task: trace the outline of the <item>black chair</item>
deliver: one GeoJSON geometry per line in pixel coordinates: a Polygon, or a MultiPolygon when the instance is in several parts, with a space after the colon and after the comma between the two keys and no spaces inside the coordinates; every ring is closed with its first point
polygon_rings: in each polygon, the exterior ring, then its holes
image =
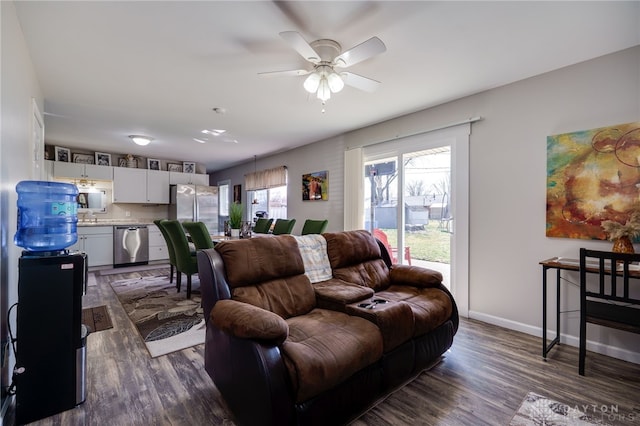
{"type": "Polygon", "coordinates": [[[640,279],[640,272],[638,262],[640,262],[640,254],[606,252],[581,248],[580,253],[580,332],[579,355],[579,374],[584,376],[586,351],[586,324],[590,323],[640,334],[640,298],[630,296],[629,283],[632,278],[640,279]],[[587,278],[592,274],[598,279],[592,281],[593,287],[587,288],[587,278]]]}

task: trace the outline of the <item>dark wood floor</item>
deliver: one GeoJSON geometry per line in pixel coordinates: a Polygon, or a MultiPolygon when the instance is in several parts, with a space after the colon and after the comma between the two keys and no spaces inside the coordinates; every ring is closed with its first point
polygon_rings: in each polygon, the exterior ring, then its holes
{"type": "MultiPolygon", "coordinates": [[[[587,357],[587,377],[577,375],[577,350],[573,347],[562,345],[553,350],[547,363],[540,358],[541,342],[538,338],[472,320],[462,320],[452,348],[439,364],[390,396],[355,421],[353,425],[507,425],[527,393],[532,391],[574,406],[585,407],[590,414],[600,416],[602,406],[617,408],[617,417],[604,419],[610,424],[640,425],[640,366],[591,353],[587,357]]],[[[87,401],[79,407],[34,423],[40,425],[234,425],[233,418],[203,367],[203,345],[151,359],[107,281],[154,273],[154,270],[105,276],[98,276],[85,297],[84,307],[107,305],[115,328],[91,334],[87,339],[87,401]]]]}

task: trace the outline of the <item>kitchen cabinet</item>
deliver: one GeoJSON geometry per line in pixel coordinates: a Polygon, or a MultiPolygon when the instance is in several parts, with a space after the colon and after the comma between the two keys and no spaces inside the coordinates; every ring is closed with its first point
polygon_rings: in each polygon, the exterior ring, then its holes
{"type": "Polygon", "coordinates": [[[173,172],[169,172],[170,182],[171,185],[178,184],[186,184],[205,185],[209,186],[209,175],[207,174],[188,173],[178,172],[173,172]]]}
{"type": "Polygon", "coordinates": [[[169,172],[130,168],[125,168],[115,167],[113,175],[113,203],[142,203],[169,204],[169,172]]]}
{"type": "Polygon", "coordinates": [[[89,227],[78,226],[77,230],[78,236],[78,241],[68,249],[71,251],[81,251],[87,254],[89,267],[111,265],[113,265],[113,226],[87,226],[89,227]]]}
{"type": "Polygon", "coordinates": [[[167,246],[164,238],[160,230],[154,225],[149,225],[148,229],[149,231],[149,261],[153,261],[168,260],[169,256],[167,246]]]}
{"type": "Polygon", "coordinates": [[[53,175],[57,178],[76,178],[83,179],[106,180],[111,181],[113,178],[113,167],[100,165],[77,163],[55,161],[53,165],[53,175]]]}

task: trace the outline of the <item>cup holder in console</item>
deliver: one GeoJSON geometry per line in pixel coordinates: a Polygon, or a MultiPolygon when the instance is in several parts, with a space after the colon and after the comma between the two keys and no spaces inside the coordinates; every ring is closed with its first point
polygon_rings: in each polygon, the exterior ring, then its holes
{"type": "Polygon", "coordinates": [[[372,309],[376,307],[376,305],[380,304],[384,304],[388,302],[387,300],[383,299],[375,298],[377,299],[371,299],[373,300],[369,303],[362,303],[358,304],[358,307],[368,309],[372,309]]]}

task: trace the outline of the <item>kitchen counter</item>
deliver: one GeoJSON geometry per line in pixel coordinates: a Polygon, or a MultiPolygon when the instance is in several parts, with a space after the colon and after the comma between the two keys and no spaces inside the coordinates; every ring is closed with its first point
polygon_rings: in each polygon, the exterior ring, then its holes
{"type": "Polygon", "coordinates": [[[96,222],[82,221],[78,221],[77,224],[78,227],[89,227],[110,226],[135,226],[146,225],[148,226],[153,225],[153,222],[139,221],[112,221],[100,221],[96,222]]]}

